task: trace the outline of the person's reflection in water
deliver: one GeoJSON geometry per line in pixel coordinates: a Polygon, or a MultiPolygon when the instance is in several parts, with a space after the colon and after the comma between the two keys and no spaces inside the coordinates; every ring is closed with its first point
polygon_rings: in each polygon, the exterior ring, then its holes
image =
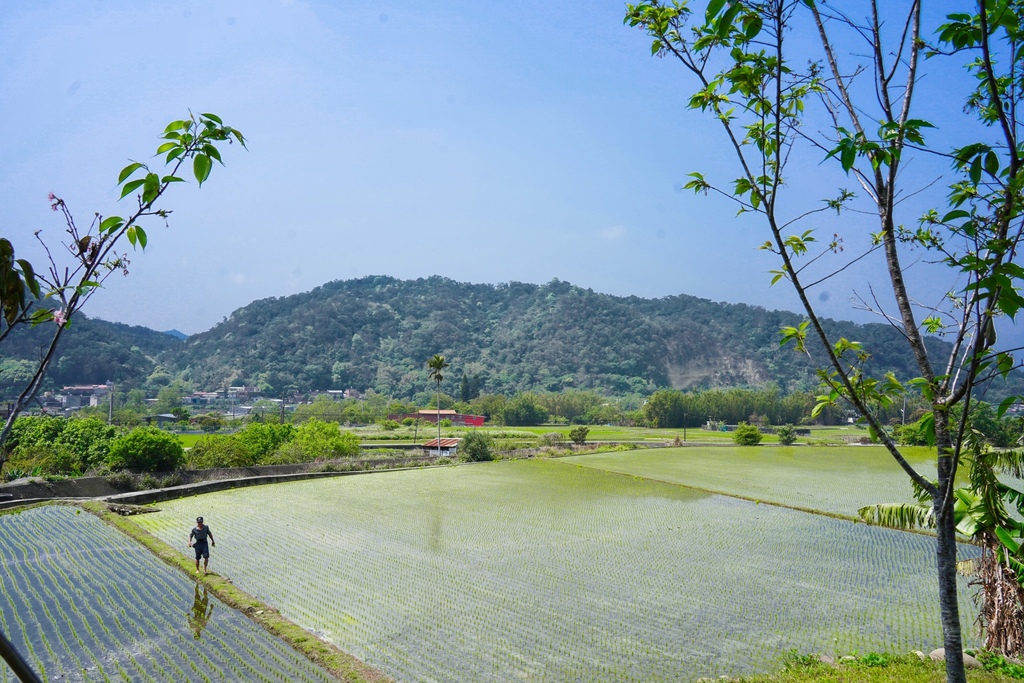
{"type": "Polygon", "coordinates": [[[196,582],[194,592],[194,601],[191,612],[188,618],[189,626],[193,631],[195,640],[200,639],[202,629],[206,627],[213,610],[213,605],[209,603],[208,590],[204,583],[201,596],[198,582],[196,582]]]}

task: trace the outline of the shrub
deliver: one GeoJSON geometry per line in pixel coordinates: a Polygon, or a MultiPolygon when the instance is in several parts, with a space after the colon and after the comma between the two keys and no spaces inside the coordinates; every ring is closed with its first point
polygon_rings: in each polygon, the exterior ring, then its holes
{"type": "Polygon", "coordinates": [[[465,458],[471,461],[489,461],[493,459],[492,450],[493,441],[490,436],[485,433],[476,431],[470,431],[463,439],[460,445],[459,450],[465,458]]]}
{"type": "Polygon", "coordinates": [[[197,417],[195,421],[202,431],[209,433],[215,432],[222,428],[224,424],[223,417],[216,413],[209,413],[197,417]]]}
{"type": "Polygon", "coordinates": [[[225,467],[246,467],[256,464],[256,460],[252,453],[234,436],[209,436],[198,439],[187,455],[188,466],[193,469],[207,469],[225,467]]]}
{"type": "Polygon", "coordinates": [[[281,464],[302,462],[320,459],[330,459],[339,457],[354,456],[359,453],[359,439],[351,432],[341,432],[337,424],[333,423],[323,422],[315,418],[310,418],[297,429],[293,440],[282,445],[270,461],[281,464]]]}
{"type": "Polygon", "coordinates": [[[556,432],[549,432],[540,436],[539,440],[539,444],[541,447],[548,446],[554,446],[562,443],[565,439],[564,433],[556,432]]]}
{"type": "Polygon", "coordinates": [[[385,419],[380,422],[381,428],[386,431],[393,431],[399,428],[400,424],[395,420],[385,419]]]}
{"type": "Polygon", "coordinates": [[[250,455],[253,462],[258,464],[263,463],[282,445],[295,437],[295,428],[289,424],[263,423],[251,423],[234,435],[233,439],[243,446],[250,455]]]}
{"type": "Polygon", "coordinates": [[[934,442],[933,427],[931,433],[929,433],[929,421],[922,419],[918,421],[904,425],[895,425],[892,430],[894,437],[900,445],[927,446],[930,442],[934,442]]]}
{"type": "Polygon", "coordinates": [[[81,474],[81,466],[71,449],[65,445],[58,445],[50,443],[37,443],[35,444],[23,444],[14,449],[9,461],[10,466],[25,471],[31,472],[33,476],[43,476],[55,474],[81,474]]]}
{"type": "Polygon", "coordinates": [[[786,425],[778,428],[776,431],[777,436],[780,444],[788,446],[796,442],[796,432],[792,425],[786,425]]]}
{"type": "Polygon", "coordinates": [[[183,478],[180,473],[176,472],[168,475],[159,480],[158,485],[159,488],[167,488],[181,485],[185,483],[183,478]]]}
{"type": "Polygon", "coordinates": [[[34,476],[32,471],[28,470],[5,463],[3,470],[3,480],[6,482],[11,482],[22,478],[34,476]]]}
{"type": "Polygon", "coordinates": [[[117,430],[100,419],[94,418],[76,418],[68,420],[64,428],[55,443],[66,446],[74,455],[77,462],[77,469],[83,472],[100,467],[106,461],[110,444],[116,436],[117,430]]]}
{"type": "Polygon", "coordinates": [[[143,427],[134,430],[113,440],[110,445],[107,462],[111,470],[127,470],[139,472],[170,471],[181,467],[185,462],[184,452],[180,441],[174,436],[154,427],[143,427]]]}
{"type": "Polygon", "coordinates": [[[79,418],[68,420],[56,417],[19,417],[15,422],[5,448],[11,459],[22,469],[33,470],[38,469],[40,474],[78,474],[101,466],[106,459],[110,443],[117,431],[101,420],[94,418],[79,418]]]}
{"type": "Polygon", "coordinates": [[[760,430],[756,425],[752,425],[745,422],[741,422],[734,433],[733,438],[734,442],[738,445],[751,446],[757,445],[761,442],[763,435],[760,430]]]}
{"type": "Polygon", "coordinates": [[[124,491],[130,491],[137,490],[138,485],[134,476],[126,471],[105,476],[105,480],[113,489],[124,491]]]}
{"type": "Polygon", "coordinates": [[[586,441],[587,436],[589,432],[589,428],[585,426],[579,426],[569,430],[569,437],[575,445],[583,445],[586,441]]]}
{"type": "Polygon", "coordinates": [[[544,423],[548,418],[548,411],[541,406],[537,405],[535,398],[531,395],[521,394],[506,402],[502,410],[502,417],[506,425],[514,426],[535,425],[544,423]]]}

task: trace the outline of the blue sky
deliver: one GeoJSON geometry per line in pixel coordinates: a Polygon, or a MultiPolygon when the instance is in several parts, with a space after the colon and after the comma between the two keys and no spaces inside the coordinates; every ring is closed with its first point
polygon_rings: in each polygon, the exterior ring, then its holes
{"type": "MultiPolygon", "coordinates": [[[[167,195],[171,227],[151,224],[149,248],[133,257],[130,277],[113,276],[85,311],[103,319],[191,333],[203,331],[252,300],[306,291],[328,281],[377,274],[414,278],[438,274],[466,282],[547,282],[554,277],[610,294],[652,297],[681,294],[795,310],[798,303],[784,286],[769,287],[772,258],[755,247],[768,238],[757,218],[739,217],[726,201],[677,191],[689,171],[702,170],[725,180],[736,175],[719,130],[684,105],[691,86],[677,63],[650,57],[649,38],[623,25],[624,2],[606,0],[551,2],[330,2],[326,0],[44,0],[0,5],[0,160],[0,200],[7,234],[20,254],[41,261],[31,235],[38,229],[54,244],[63,229],[45,199],[51,191],[65,199],[80,221],[117,212],[115,175],[128,159],[148,159],[165,124],[191,110],[217,113],[248,136],[250,150],[230,149],[203,189],[180,185],[167,195]]],[[[850,308],[849,298],[882,272],[864,263],[816,290],[817,301],[834,317],[868,319],[850,308]]],[[[852,249],[870,220],[822,216],[816,227],[843,233],[852,249]]],[[[835,188],[852,182],[808,157],[796,173],[835,178],[835,188]]],[[[923,98],[948,98],[948,83],[934,78],[935,92],[923,87],[923,98]]],[[[922,179],[943,172],[925,164],[922,179]]]]}

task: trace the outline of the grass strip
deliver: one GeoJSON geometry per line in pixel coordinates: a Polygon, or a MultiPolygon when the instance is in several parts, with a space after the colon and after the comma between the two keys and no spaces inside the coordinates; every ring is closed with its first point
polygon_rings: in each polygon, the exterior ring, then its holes
{"type": "MultiPolygon", "coordinates": [[[[851,656],[834,663],[823,663],[815,655],[801,656],[792,654],[787,657],[784,669],[776,674],[746,677],[731,680],[746,683],[836,683],[840,682],[873,683],[944,683],[946,679],[945,663],[920,658],[917,654],[895,655],[872,653],[861,657],[851,656]]],[[[970,683],[1008,683],[1021,680],[1019,676],[996,665],[1003,660],[996,656],[992,661],[986,663],[985,669],[968,669],[967,677],[970,683]]]]}
{"type": "Polygon", "coordinates": [[[193,560],[172,548],[134,523],[129,516],[123,516],[110,510],[105,503],[92,501],[83,503],[81,507],[140,543],[169,565],[178,569],[191,578],[201,582],[222,602],[243,614],[272,634],[282,639],[313,662],[346,683],[385,683],[393,681],[382,672],[310,633],[281,615],[277,610],[233,585],[229,579],[216,574],[196,575],[193,560]]]}

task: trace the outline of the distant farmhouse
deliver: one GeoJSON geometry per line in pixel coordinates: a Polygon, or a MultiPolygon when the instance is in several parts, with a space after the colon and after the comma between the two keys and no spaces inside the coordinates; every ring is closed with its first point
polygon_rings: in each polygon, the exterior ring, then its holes
{"type": "Polygon", "coordinates": [[[457,453],[457,449],[461,439],[455,438],[443,438],[439,439],[435,438],[422,445],[423,455],[437,455],[447,457],[455,457],[457,453]]]}
{"type": "Polygon", "coordinates": [[[400,422],[406,419],[421,419],[435,424],[440,420],[449,420],[452,426],[467,427],[482,427],[486,418],[483,416],[461,414],[454,410],[420,410],[416,413],[394,414],[388,416],[389,420],[400,422]]]}
{"type": "Polygon", "coordinates": [[[58,395],[52,397],[61,402],[63,409],[68,411],[83,407],[94,407],[103,403],[113,387],[112,381],[105,384],[65,386],[58,395]]]}

